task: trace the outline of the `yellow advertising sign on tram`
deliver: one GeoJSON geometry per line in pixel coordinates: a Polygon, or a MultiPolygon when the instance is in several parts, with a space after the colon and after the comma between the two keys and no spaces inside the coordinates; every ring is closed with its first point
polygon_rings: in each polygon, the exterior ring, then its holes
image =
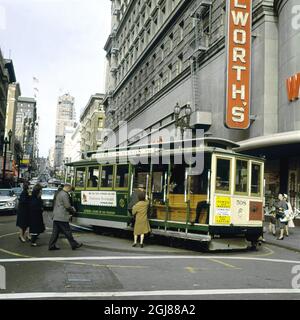
{"type": "Polygon", "coordinates": [[[229,225],[231,222],[231,199],[230,197],[218,196],[216,198],[215,220],[215,224],[229,225]]]}

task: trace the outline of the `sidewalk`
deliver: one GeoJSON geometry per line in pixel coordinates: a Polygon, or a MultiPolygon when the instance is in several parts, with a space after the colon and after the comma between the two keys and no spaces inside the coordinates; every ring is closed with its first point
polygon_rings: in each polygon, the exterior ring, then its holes
{"type": "Polygon", "coordinates": [[[269,223],[265,223],[266,232],[264,234],[264,238],[266,242],[267,243],[278,246],[283,248],[300,252],[300,226],[296,226],[295,228],[290,228],[289,231],[289,237],[285,236],[283,240],[276,240],[279,235],[279,230],[277,230],[277,235],[276,237],[269,233],[269,223]]]}

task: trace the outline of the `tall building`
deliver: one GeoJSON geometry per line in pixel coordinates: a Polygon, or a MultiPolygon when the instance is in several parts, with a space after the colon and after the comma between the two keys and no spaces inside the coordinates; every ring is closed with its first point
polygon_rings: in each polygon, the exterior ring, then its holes
{"type": "MultiPolygon", "coordinates": [[[[293,206],[300,206],[300,103],[299,95],[300,75],[300,29],[299,16],[295,7],[299,4],[299,0],[255,0],[251,1],[197,0],[145,0],[112,0],[112,31],[105,45],[107,56],[106,96],[104,102],[106,114],[106,126],[112,129],[119,139],[117,145],[151,142],[151,135],[154,131],[158,133],[163,141],[167,140],[165,133],[175,129],[175,119],[174,108],[177,103],[181,106],[192,105],[190,127],[204,129],[207,134],[239,142],[241,146],[240,151],[266,157],[266,194],[273,199],[279,191],[289,194],[293,206]],[[235,100],[244,96],[244,87],[237,87],[251,70],[250,104],[241,106],[244,111],[249,109],[248,125],[242,130],[233,129],[223,123],[227,113],[226,106],[227,87],[230,79],[226,73],[236,71],[237,83],[230,88],[235,100]],[[240,63],[233,69],[229,69],[229,47],[230,37],[226,35],[227,23],[232,18],[240,28],[235,33],[234,62],[240,63]],[[126,120],[129,135],[121,134],[120,120],[126,120]],[[250,62],[245,63],[245,43],[252,51],[250,62]],[[252,21],[245,13],[244,7],[248,7],[252,4],[252,21]],[[246,33],[244,26],[249,23],[252,28],[252,36],[246,33]],[[234,12],[229,10],[228,2],[235,6],[234,12]],[[248,68],[244,74],[244,63],[248,68]],[[140,132],[133,129],[140,128],[140,132]]],[[[235,109],[237,116],[233,115],[236,122],[241,121],[240,109],[235,109]]],[[[114,140],[109,136],[105,146],[115,146],[114,140]]]]}
{"type": "Polygon", "coordinates": [[[102,143],[102,137],[101,133],[104,127],[105,120],[105,116],[103,104],[104,94],[96,94],[91,96],[87,105],[83,111],[80,118],[81,130],[81,152],[83,153],[88,151],[97,150],[101,147],[102,143]]]}
{"type": "Polygon", "coordinates": [[[5,138],[8,138],[10,140],[15,137],[13,130],[10,138],[8,134],[9,130],[8,129],[6,133],[6,123],[7,109],[10,105],[11,93],[12,93],[9,89],[11,84],[16,82],[15,70],[14,69],[13,61],[9,59],[4,59],[4,58],[0,49],[0,155],[1,153],[0,160],[1,174],[3,178],[3,173],[4,161],[5,163],[5,179],[12,179],[15,171],[13,167],[13,151],[12,144],[5,144],[5,138]],[[6,147],[3,146],[6,145],[6,147]]]}
{"type": "Polygon", "coordinates": [[[4,59],[0,48],[0,151],[2,155],[3,147],[3,141],[5,133],[6,112],[7,104],[7,100],[9,84],[14,83],[16,82],[16,78],[15,74],[14,67],[12,60],[6,59],[4,59]]]}
{"type": "Polygon", "coordinates": [[[76,119],[74,103],[75,99],[69,94],[64,94],[63,96],[59,97],[57,107],[56,120],[55,143],[55,159],[54,164],[55,170],[59,171],[63,170],[63,161],[64,157],[63,152],[64,148],[64,144],[65,128],[68,127],[74,127],[76,119]]]}
{"type": "Polygon", "coordinates": [[[37,137],[36,133],[37,127],[37,101],[33,98],[23,97],[19,97],[17,103],[16,123],[15,132],[15,139],[21,144],[23,153],[22,158],[22,165],[24,174],[30,176],[32,171],[36,169],[37,159],[36,149],[37,141],[37,137]]]}
{"type": "MultiPolygon", "coordinates": [[[[18,104],[18,99],[21,95],[21,91],[19,83],[11,83],[8,88],[7,106],[6,113],[5,132],[5,136],[8,136],[8,132],[11,130],[13,134],[11,140],[10,150],[14,153],[16,137],[15,133],[16,131],[16,120],[18,104]]],[[[16,149],[20,149],[22,146],[19,144],[16,149]]]]}

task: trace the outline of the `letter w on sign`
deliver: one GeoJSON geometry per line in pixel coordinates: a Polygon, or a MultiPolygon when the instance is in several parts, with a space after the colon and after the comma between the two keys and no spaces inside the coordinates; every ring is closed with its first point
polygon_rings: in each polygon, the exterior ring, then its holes
{"type": "Polygon", "coordinates": [[[5,290],[6,288],[6,271],[4,267],[0,265],[0,290],[5,290]]]}
{"type": "Polygon", "coordinates": [[[291,77],[286,80],[287,93],[289,101],[291,101],[291,102],[297,99],[299,99],[300,95],[300,73],[297,74],[291,77]]]}

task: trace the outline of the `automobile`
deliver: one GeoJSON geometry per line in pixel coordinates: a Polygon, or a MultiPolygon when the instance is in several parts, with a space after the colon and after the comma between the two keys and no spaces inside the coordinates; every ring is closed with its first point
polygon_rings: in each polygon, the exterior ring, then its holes
{"type": "Polygon", "coordinates": [[[21,187],[16,187],[12,188],[12,190],[15,194],[15,196],[16,194],[18,201],[23,190],[21,187]]]}
{"type": "Polygon", "coordinates": [[[7,213],[16,214],[18,206],[18,200],[16,195],[12,189],[0,189],[0,210],[1,214],[3,212],[7,213]]]}
{"type": "Polygon", "coordinates": [[[41,198],[43,202],[43,205],[45,209],[53,209],[54,203],[54,197],[57,190],[57,188],[46,188],[42,189],[42,194],[41,198]]]}

